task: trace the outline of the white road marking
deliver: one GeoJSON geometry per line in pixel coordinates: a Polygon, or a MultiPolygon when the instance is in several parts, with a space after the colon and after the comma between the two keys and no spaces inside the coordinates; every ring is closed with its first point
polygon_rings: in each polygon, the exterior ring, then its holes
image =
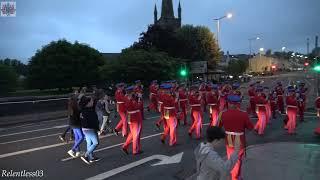
{"type": "MultiPolygon", "coordinates": [[[[117,144],[106,147],[95,150],[94,152],[98,152],[110,149],[116,147],[118,147],[124,144],[125,143],[120,143],[118,144],[117,144]]],[[[147,139],[150,138],[161,135],[162,134],[164,133],[158,133],[156,134],[151,135],[144,137],[142,137],[141,140],[147,139]]],[[[63,159],[60,161],[68,161],[74,159],[71,157],[63,159]]]]}
{"type": "MultiPolygon", "coordinates": [[[[67,145],[67,143],[60,143],[56,144],[45,146],[34,148],[18,151],[10,153],[2,154],[0,155],[0,159],[2,158],[9,157],[13,156],[27,153],[41,150],[57,147],[65,145],[67,145]]],[[[114,134],[107,134],[109,135],[99,137],[99,139],[105,138],[107,137],[114,136],[114,134]]]]}
{"type": "Polygon", "coordinates": [[[37,123],[31,123],[22,125],[14,126],[6,128],[3,128],[3,131],[10,130],[10,129],[23,128],[27,128],[31,126],[35,127],[36,126],[40,126],[45,125],[45,123],[55,122],[58,121],[62,121],[62,120],[66,121],[68,119],[66,118],[61,118],[59,119],[44,121],[37,123]]]}
{"type": "Polygon", "coordinates": [[[316,115],[318,113],[314,112],[303,112],[306,114],[315,114],[316,115]]]}
{"type": "Polygon", "coordinates": [[[35,137],[31,138],[22,139],[13,141],[11,141],[0,143],[0,145],[10,144],[19,142],[32,140],[37,139],[49,137],[53,136],[57,136],[61,134],[62,133],[55,133],[57,134],[52,134],[48,135],[35,137]]]}
{"type": "MultiPolygon", "coordinates": [[[[57,144],[56,144],[45,146],[23,150],[15,152],[3,154],[0,155],[0,159],[2,158],[9,157],[13,156],[27,153],[41,150],[46,149],[62,146],[67,144],[65,143],[59,143],[57,144]]],[[[119,144],[114,145],[104,148],[95,151],[95,152],[104,151],[102,150],[110,149],[114,147],[115,147],[125,144],[123,143],[119,144]]],[[[142,140],[148,138],[150,138],[159,135],[163,133],[157,133],[159,134],[155,134],[141,138],[142,140]]],[[[109,135],[99,137],[99,139],[101,139],[107,137],[114,136],[114,134],[107,134],[109,135]]],[[[63,161],[66,161],[70,159],[71,158],[65,158],[67,159],[63,161]]],[[[25,132],[20,132],[22,133],[17,133],[19,134],[23,133],[27,133],[25,132]]],[[[53,129],[51,128],[44,128],[47,129],[53,129]]],[[[31,132],[38,131],[36,130],[35,130],[31,132]]],[[[17,134],[16,132],[12,134],[17,134]]],[[[59,127],[63,127],[61,126],[56,126],[59,127]]],[[[0,136],[0,137],[4,137],[2,136],[0,136]]],[[[66,124],[65,126],[67,126],[66,124]]],[[[44,130],[43,128],[42,130],[44,130]]],[[[8,136],[7,134],[6,136],[8,136]]]]}
{"type": "Polygon", "coordinates": [[[159,118],[161,116],[154,116],[152,117],[146,118],[146,120],[154,119],[155,118],[159,118]]]}
{"type": "Polygon", "coordinates": [[[60,126],[56,126],[48,128],[39,129],[27,131],[20,132],[8,134],[0,135],[0,137],[4,137],[16,135],[29,133],[43,131],[53,129],[58,129],[67,127],[70,125],[62,125],[60,126]]]}
{"type": "Polygon", "coordinates": [[[29,149],[25,150],[23,150],[15,152],[3,154],[0,155],[0,159],[12,156],[23,154],[32,152],[42,150],[51,148],[56,147],[62,146],[67,144],[63,143],[59,143],[57,144],[56,144],[45,146],[34,148],[29,149]]]}
{"type": "Polygon", "coordinates": [[[183,153],[183,152],[173,156],[157,155],[153,155],[134,162],[128,164],[114,169],[108,171],[97,175],[93,177],[88,178],[85,180],[103,180],[108,178],[125,171],[130,169],[136,167],[153,160],[162,160],[158,163],[154,165],[171,164],[180,163],[182,159],[183,153]]]}
{"type": "MultiPolygon", "coordinates": [[[[110,149],[116,147],[118,147],[124,144],[125,143],[120,143],[118,144],[117,144],[106,147],[95,150],[94,152],[98,152],[110,149]]],[[[150,138],[164,134],[162,133],[158,133],[156,134],[151,135],[144,137],[142,137],[141,140],[147,139],[150,138]]],[[[75,158],[70,157],[68,158],[63,159],[60,161],[64,161],[62,162],[66,161],[74,159],[75,158]]],[[[202,124],[205,126],[210,125],[210,123],[204,123],[206,124],[202,124]]]]}
{"type": "Polygon", "coordinates": [[[66,100],[70,98],[56,98],[54,99],[39,100],[29,101],[24,101],[10,102],[4,102],[0,103],[0,105],[15,104],[31,103],[34,103],[32,104],[39,102],[44,102],[53,101],[66,100]]]}

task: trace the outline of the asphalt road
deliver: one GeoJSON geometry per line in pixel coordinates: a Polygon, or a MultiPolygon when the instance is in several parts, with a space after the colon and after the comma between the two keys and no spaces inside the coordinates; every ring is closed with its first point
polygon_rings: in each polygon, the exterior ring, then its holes
{"type": "MultiPolygon", "coordinates": [[[[43,177],[34,179],[51,179],[56,180],[73,179],[77,180],[90,178],[103,173],[103,177],[109,177],[105,179],[124,180],[128,179],[132,180],[149,179],[155,180],[162,179],[170,180],[185,179],[194,173],[195,169],[195,163],[193,150],[201,141],[188,138],[187,132],[188,126],[182,126],[178,127],[178,145],[174,147],[169,147],[168,144],[164,145],[160,142],[161,131],[155,130],[155,122],[160,116],[156,113],[150,113],[146,112],[146,119],[143,124],[142,147],[144,153],[137,156],[126,155],[121,152],[120,148],[124,140],[122,137],[110,134],[101,138],[100,143],[95,154],[103,159],[89,166],[79,159],[71,159],[67,153],[72,145],[63,143],[58,139],[58,135],[63,131],[66,126],[66,119],[60,119],[31,124],[15,126],[0,129],[0,162],[1,174],[0,179],[26,179],[24,178],[7,178],[3,177],[3,171],[37,171],[40,176],[42,171],[43,177]],[[169,160],[178,160],[173,164],[168,164],[153,166],[152,165],[159,162],[168,163],[169,160]],[[182,155],[181,163],[179,158],[182,155]]],[[[320,144],[320,138],[314,135],[313,131],[318,122],[315,112],[312,108],[315,94],[315,80],[313,75],[298,73],[291,73],[289,74],[262,78],[266,86],[274,85],[279,80],[286,84],[293,80],[304,80],[311,90],[308,96],[308,108],[304,123],[298,123],[297,131],[297,135],[293,136],[288,135],[283,129],[282,117],[279,113],[276,119],[268,126],[263,137],[258,136],[252,132],[247,133],[248,146],[273,142],[297,142],[309,144],[320,144]]],[[[225,156],[225,149],[222,143],[218,150],[221,155],[225,156]]],[[[209,117],[205,114],[204,127],[204,131],[206,129],[209,117]]],[[[247,102],[244,102],[241,108],[246,109],[247,102]]],[[[80,148],[85,151],[85,141],[80,148]]],[[[256,118],[251,120],[256,123],[256,118]]],[[[277,180],[276,176],[273,180],[277,180]]]]}

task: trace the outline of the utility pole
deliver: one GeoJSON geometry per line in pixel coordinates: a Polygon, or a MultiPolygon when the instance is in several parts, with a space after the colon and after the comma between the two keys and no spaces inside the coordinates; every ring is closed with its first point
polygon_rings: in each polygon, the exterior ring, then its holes
{"type": "Polygon", "coordinates": [[[309,54],[310,50],[309,52],[309,47],[310,43],[309,45],[310,41],[309,43],[309,38],[307,38],[307,54],[309,54]]]}

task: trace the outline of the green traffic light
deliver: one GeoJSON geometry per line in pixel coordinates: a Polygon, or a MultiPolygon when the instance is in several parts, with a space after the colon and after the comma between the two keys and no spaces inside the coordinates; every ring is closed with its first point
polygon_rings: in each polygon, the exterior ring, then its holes
{"type": "Polygon", "coordinates": [[[316,65],[313,69],[315,70],[313,71],[320,72],[320,65],[316,65]]]}
{"type": "Polygon", "coordinates": [[[187,71],[185,70],[181,70],[180,73],[181,76],[186,76],[187,75],[187,71]]]}

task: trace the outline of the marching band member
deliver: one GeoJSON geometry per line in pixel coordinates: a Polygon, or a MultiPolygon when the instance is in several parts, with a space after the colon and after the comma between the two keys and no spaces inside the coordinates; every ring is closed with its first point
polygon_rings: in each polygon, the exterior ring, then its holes
{"type": "Polygon", "coordinates": [[[163,96],[163,107],[164,113],[163,111],[164,116],[164,120],[165,120],[167,125],[166,126],[163,134],[161,137],[161,141],[164,145],[167,136],[169,135],[170,138],[169,143],[170,146],[174,146],[175,145],[177,141],[176,134],[177,123],[176,112],[176,108],[175,104],[176,104],[174,96],[171,94],[173,94],[171,91],[173,87],[172,85],[168,84],[165,85],[161,87],[161,88],[165,90],[165,94],[163,96]]]}
{"type": "Polygon", "coordinates": [[[135,94],[133,85],[131,86],[126,89],[127,93],[127,98],[125,102],[127,116],[127,120],[128,122],[130,131],[128,136],[123,146],[122,145],[122,149],[124,153],[128,154],[128,148],[131,143],[132,143],[132,151],[133,155],[137,155],[137,154],[141,153],[141,147],[140,140],[142,124],[141,106],[139,101],[139,97],[135,94]]]}
{"type": "Polygon", "coordinates": [[[286,111],[287,116],[287,120],[288,120],[285,127],[288,129],[288,133],[291,134],[295,134],[296,123],[296,119],[298,110],[298,105],[296,96],[294,87],[290,86],[289,88],[288,86],[288,94],[286,98],[286,102],[287,106],[286,111]]]}
{"type": "Polygon", "coordinates": [[[207,93],[207,98],[206,98],[209,108],[210,117],[211,121],[210,126],[217,126],[218,124],[219,106],[219,101],[218,86],[217,84],[213,84],[211,85],[212,90],[211,91],[207,93]]]}
{"type": "Polygon", "coordinates": [[[149,87],[149,100],[150,102],[148,107],[148,111],[153,110],[153,111],[157,111],[158,102],[157,101],[157,97],[158,87],[157,80],[153,80],[150,86],[149,87]]]}
{"type": "Polygon", "coordinates": [[[229,95],[228,98],[229,105],[229,109],[226,110],[221,114],[219,126],[224,127],[226,135],[225,140],[227,155],[227,156],[229,160],[232,154],[235,150],[235,143],[236,141],[241,142],[238,160],[231,172],[232,180],[237,180],[242,179],[241,176],[241,170],[242,160],[245,153],[246,144],[245,131],[246,129],[251,130],[253,129],[253,125],[251,122],[249,118],[249,114],[246,112],[242,111],[238,108],[240,103],[241,103],[241,97],[234,95],[229,95]],[[237,117],[236,119],[234,118],[237,117]]]}
{"type": "Polygon", "coordinates": [[[197,86],[193,86],[191,90],[191,94],[189,96],[189,102],[191,109],[191,118],[193,118],[192,126],[190,128],[188,132],[189,136],[192,137],[192,133],[195,131],[196,136],[197,140],[201,138],[201,134],[203,117],[203,113],[201,107],[201,97],[199,92],[197,88],[197,86]]]}
{"type": "Polygon", "coordinates": [[[125,111],[126,113],[125,105],[125,101],[126,99],[124,89],[124,83],[120,83],[117,85],[117,89],[115,93],[115,97],[117,106],[117,112],[119,113],[120,119],[119,123],[117,125],[114,130],[115,134],[118,135],[118,133],[120,130],[121,128],[122,132],[122,136],[125,137],[127,134],[127,127],[126,116],[125,111]]]}
{"type": "Polygon", "coordinates": [[[256,111],[258,117],[258,121],[257,121],[255,126],[254,128],[258,133],[259,135],[263,135],[266,127],[267,119],[267,110],[266,106],[267,102],[266,98],[263,92],[263,88],[262,86],[258,86],[256,89],[257,94],[256,95],[255,97],[256,111]]]}

